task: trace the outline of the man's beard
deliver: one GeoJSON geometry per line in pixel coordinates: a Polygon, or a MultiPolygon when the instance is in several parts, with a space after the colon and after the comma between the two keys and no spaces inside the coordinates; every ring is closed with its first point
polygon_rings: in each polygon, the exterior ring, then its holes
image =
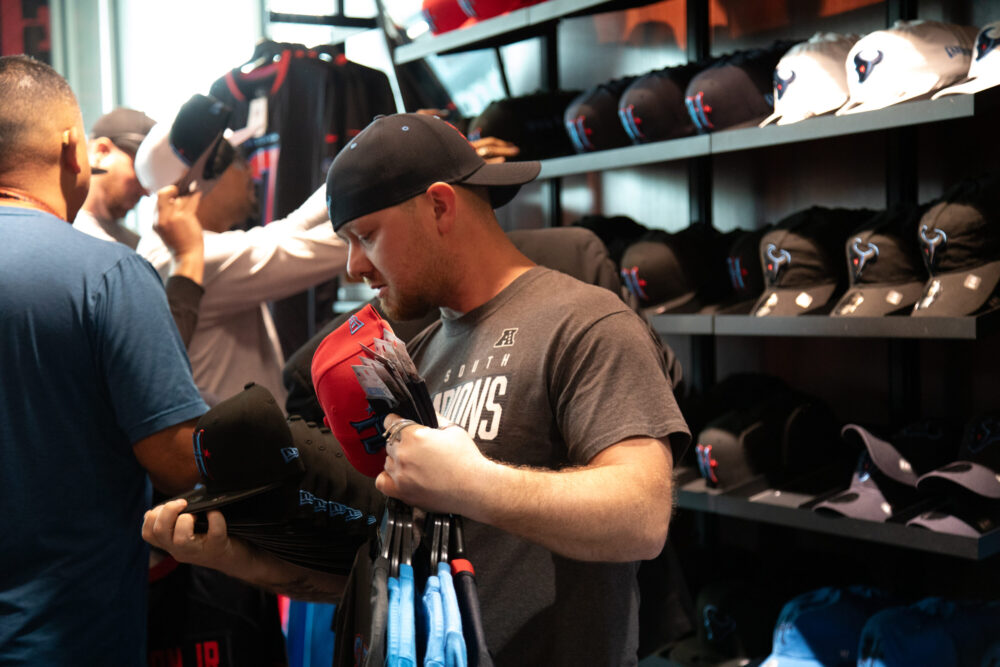
{"type": "Polygon", "coordinates": [[[389,298],[379,297],[379,304],[382,311],[389,319],[399,321],[418,320],[424,318],[435,306],[425,299],[417,297],[399,297],[390,290],[386,292],[389,298]]]}

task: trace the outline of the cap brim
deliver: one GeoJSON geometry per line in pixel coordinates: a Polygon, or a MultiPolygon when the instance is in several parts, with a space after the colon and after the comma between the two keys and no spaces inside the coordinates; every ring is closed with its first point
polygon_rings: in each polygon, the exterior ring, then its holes
{"type": "Polygon", "coordinates": [[[818,310],[828,304],[837,289],[837,283],[831,283],[798,288],[767,288],[757,301],[751,312],[753,316],[795,316],[818,310]]]}
{"type": "Polygon", "coordinates": [[[940,317],[949,317],[969,315],[980,309],[988,301],[1000,282],[1000,259],[974,268],[934,275],[925,285],[924,290],[912,313],[913,316],[940,317]]]}
{"type": "Polygon", "coordinates": [[[823,514],[830,514],[879,522],[884,522],[892,516],[892,509],[887,500],[873,483],[867,484],[854,484],[848,489],[814,506],[813,511],[823,514]]]}
{"type": "Polygon", "coordinates": [[[907,470],[900,464],[906,460],[890,442],[877,437],[866,429],[856,424],[846,424],[841,431],[842,436],[852,433],[858,437],[870,456],[876,467],[889,478],[913,488],[917,485],[918,475],[911,470],[907,470]]]}
{"type": "Polygon", "coordinates": [[[941,97],[954,94],[973,94],[995,86],[1000,85],[1000,79],[984,77],[979,77],[971,78],[957,84],[945,88],[935,93],[930,99],[938,99],[941,97]]]}
{"type": "Polygon", "coordinates": [[[286,482],[284,478],[271,483],[245,490],[217,493],[210,493],[206,487],[202,486],[170,499],[174,500],[182,498],[188,501],[184,512],[190,513],[197,513],[217,509],[277,488],[286,482]]]}
{"type": "Polygon", "coordinates": [[[956,461],[922,476],[917,481],[918,487],[925,489],[935,482],[932,480],[942,480],[959,486],[979,496],[992,499],[1000,499],[1000,474],[985,466],[971,461],[956,461]]]}
{"type": "Polygon", "coordinates": [[[202,180],[208,161],[213,158],[223,137],[221,132],[190,166],[183,160],[170,143],[171,123],[158,123],[139,147],[135,157],[134,170],[141,185],[149,192],[154,192],[171,185],[176,185],[182,194],[197,188],[203,189],[202,184],[208,181],[202,180]]]}
{"type": "Polygon", "coordinates": [[[924,289],[924,285],[921,281],[895,285],[864,284],[853,287],[840,299],[831,312],[832,316],[878,317],[911,308],[920,298],[924,289]]]}
{"type": "Polygon", "coordinates": [[[776,111],[759,123],[759,127],[764,127],[770,124],[775,123],[784,115],[780,112],[776,111]]]}
{"type": "Polygon", "coordinates": [[[537,161],[514,161],[491,164],[485,164],[460,182],[461,185],[482,186],[490,187],[492,207],[499,208],[512,200],[519,190],[520,186],[534,180],[540,173],[541,164],[537,161]]]}
{"type": "Polygon", "coordinates": [[[905,525],[926,529],[935,532],[978,538],[980,534],[977,530],[964,521],[953,515],[932,511],[920,515],[908,521],[905,525]]]}

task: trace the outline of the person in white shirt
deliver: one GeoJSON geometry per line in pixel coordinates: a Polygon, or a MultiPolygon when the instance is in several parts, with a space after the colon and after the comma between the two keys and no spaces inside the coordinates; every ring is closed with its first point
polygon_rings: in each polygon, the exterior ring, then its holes
{"type": "MultiPolygon", "coordinates": [[[[245,221],[258,203],[247,163],[227,141],[222,142],[216,156],[215,173],[221,173],[214,185],[203,194],[196,213],[204,229],[204,295],[201,302],[198,322],[188,350],[195,381],[204,395],[220,400],[236,394],[251,380],[267,388],[283,406],[286,394],[281,375],[284,360],[267,302],[294,294],[340,274],[347,264],[346,245],[336,237],[329,222],[323,186],[287,218],[245,231],[231,228],[245,221]]],[[[173,255],[156,234],[143,235],[137,251],[152,263],[165,281],[171,269],[173,255]]]]}
{"type": "Polygon", "coordinates": [[[139,241],[139,235],[121,224],[122,219],[138,202],[147,193],[137,179],[134,169],[134,158],[139,145],[154,125],[154,121],[141,111],[123,107],[119,107],[100,117],[93,125],[87,145],[88,157],[92,170],[91,188],[87,198],[73,222],[73,227],[89,235],[106,240],[119,242],[135,250],[139,241]]]}

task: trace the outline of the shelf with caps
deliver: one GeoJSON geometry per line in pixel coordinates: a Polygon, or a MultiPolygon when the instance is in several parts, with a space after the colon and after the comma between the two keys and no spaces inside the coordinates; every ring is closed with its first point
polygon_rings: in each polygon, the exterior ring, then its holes
{"type": "Polygon", "coordinates": [[[975,340],[995,332],[1000,324],[1000,311],[994,310],[980,315],[956,317],[921,317],[899,316],[869,317],[839,317],[820,315],[754,317],[750,315],[662,314],[651,316],[652,325],[659,334],[770,337],[832,337],[975,340]]]}
{"type": "Polygon", "coordinates": [[[994,88],[972,95],[951,95],[939,99],[908,102],[878,110],[841,116],[825,115],[786,125],[732,129],[709,134],[544,160],[539,178],[544,179],[651,164],[829,138],[972,117],[1000,110],[1000,89],[994,88]]]}
{"type": "Polygon", "coordinates": [[[540,34],[557,21],[575,16],[649,4],[652,0],[548,0],[539,4],[515,10],[499,16],[484,20],[466,27],[434,36],[427,34],[408,44],[399,46],[394,50],[393,57],[396,64],[411,62],[434,55],[442,55],[498,46],[517,42],[540,34]]]}
{"type": "Polygon", "coordinates": [[[922,551],[974,560],[981,560],[1000,553],[1000,529],[988,532],[977,538],[929,531],[892,521],[878,522],[852,518],[825,516],[807,508],[819,499],[813,495],[771,489],[764,479],[753,480],[737,488],[725,492],[708,487],[696,470],[680,469],[678,475],[677,507],[683,509],[760,522],[922,551]]]}

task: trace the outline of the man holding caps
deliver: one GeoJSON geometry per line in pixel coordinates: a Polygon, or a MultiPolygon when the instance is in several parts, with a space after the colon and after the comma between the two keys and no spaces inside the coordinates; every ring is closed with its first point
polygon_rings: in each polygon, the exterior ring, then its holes
{"type": "MultiPolygon", "coordinates": [[[[384,427],[395,434],[387,446],[388,461],[375,483],[381,492],[427,511],[463,514],[468,559],[475,564],[487,641],[498,665],[637,664],[637,560],[655,558],[663,548],[671,515],[671,466],[690,439],[665,373],[656,373],[662,355],[641,319],[614,294],[534,264],[509,243],[492,210],[508,202],[540,169],[535,162],[486,164],[457,129],[432,115],[402,114],[378,118],[339,153],[328,174],[327,194],[331,223],[348,245],[348,272],[375,287],[383,310],[393,319],[409,319],[439,308],[443,317],[413,340],[409,348],[443,422],[458,425],[438,430],[399,422],[398,415],[386,416],[384,427]]],[[[143,536],[183,560],[201,563],[280,589],[282,583],[324,582],[272,560],[227,537],[222,514],[210,513],[208,534],[195,535],[191,515],[178,515],[185,503],[177,500],[147,514],[143,536]]],[[[339,582],[327,579],[330,597],[340,596],[339,582]]]]}

